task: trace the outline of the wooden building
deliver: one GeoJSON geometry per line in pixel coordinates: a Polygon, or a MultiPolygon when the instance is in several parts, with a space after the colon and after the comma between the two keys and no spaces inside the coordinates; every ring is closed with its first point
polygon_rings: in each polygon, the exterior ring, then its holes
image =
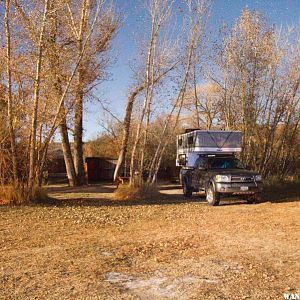
{"type": "MultiPolygon", "coordinates": [[[[85,165],[86,183],[90,184],[100,182],[112,182],[115,168],[117,163],[118,158],[104,157],[85,157],[85,165]]],[[[45,170],[48,172],[49,178],[52,182],[68,182],[62,148],[60,143],[50,143],[45,170]]],[[[168,162],[163,162],[160,169],[158,173],[158,180],[173,180],[178,178],[179,168],[175,166],[173,160],[168,162]]],[[[124,177],[129,176],[128,172],[124,175],[124,170],[121,170],[121,176],[124,177]]],[[[147,174],[145,171],[145,178],[147,178],[147,174]]],[[[125,171],[127,169],[125,166],[125,171]]]]}
{"type": "Polygon", "coordinates": [[[115,168],[117,161],[118,160],[114,158],[100,157],[88,157],[85,159],[86,165],[86,170],[88,183],[98,182],[103,181],[113,181],[113,177],[115,168]]]}

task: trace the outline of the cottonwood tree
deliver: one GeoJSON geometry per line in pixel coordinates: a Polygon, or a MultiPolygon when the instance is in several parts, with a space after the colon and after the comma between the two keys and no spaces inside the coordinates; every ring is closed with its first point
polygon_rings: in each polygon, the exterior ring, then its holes
{"type": "Polygon", "coordinates": [[[188,112],[186,117],[187,123],[190,128],[196,128],[208,130],[212,129],[218,126],[220,110],[219,111],[220,98],[219,100],[220,92],[218,85],[213,82],[206,82],[202,84],[198,84],[194,79],[193,87],[189,90],[188,90],[185,98],[184,109],[188,112]]]}
{"type": "MultiPolygon", "coordinates": [[[[8,177],[12,175],[12,174],[8,171],[12,169],[10,163],[10,149],[11,149],[9,141],[9,135],[7,123],[7,103],[6,98],[5,100],[7,94],[5,90],[5,88],[1,83],[0,86],[0,116],[2,121],[0,124],[0,184],[3,185],[7,181],[8,177]]],[[[0,76],[2,77],[4,72],[5,72],[4,68],[0,68],[0,76]]]]}
{"type": "MultiPolygon", "coordinates": [[[[72,88],[72,93],[74,96],[73,108],[74,114],[74,126],[73,130],[74,138],[74,160],[71,152],[71,148],[69,140],[66,116],[68,115],[63,107],[61,113],[63,117],[60,125],[60,129],[64,156],[70,185],[80,184],[84,184],[83,149],[83,143],[82,139],[83,127],[82,121],[83,117],[83,103],[86,96],[100,83],[104,80],[107,75],[105,72],[110,60],[109,53],[111,41],[120,25],[120,18],[114,14],[112,3],[108,4],[104,1],[98,1],[96,7],[94,1],[82,0],[78,10],[78,2],[71,1],[67,3],[64,18],[62,18],[62,23],[64,28],[66,41],[74,53],[77,60],[81,55],[86,38],[90,33],[90,29],[93,22],[95,28],[88,42],[85,46],[85,50],[80,60],[75,76],[75,82],[72,88]],[[95,19],[95,12],[98,11],[97,19],[95,19]]],[[[63,45],[60,46],[60,51],[63,45]]]]}
{"type": "Polygon", "coordinates": [[[163,30],[165,24],[171,16],[173,1],[163,0],[151,0],[148,9],[151,20],[151,29],[149,39],[149,43],[145,63],[144,90],[144,99],[137,127],[134,141],[131,155],[130,168],[130,181],[132,185],[135,172],[138,171],[140,176],[142,176],[143,172],[145,150],[148,134],[150,118],[151,104],[152,106],[154,88],[155,74],[160,73],[161,65],[168,63],[170,53],[166,52],[166,43],[159,43],[160,36],[164,33],[163,30]],[[141,144],[140,153],[139,166],[136,165],[137,159],[137,147],[141,138],[141,132],[144,120],[146,118],[146,125],[143,132],[144,138],[141,144]]]}
{"type": "Polygon", "coordinates": [[[263,132],[265,136],[260,131],[256,134],[263,140],[261,152],[262,156],[259,165],[259,169],[266,175],[278,174],[276,175],[282,177],[291,171],[296,171],[295,167],[297,163],[297,147],[299,147],[299,137],[300,99],[299,90],[300,78],[299,74],[300,60],[299,53],[300,49],[299,36],[298,36],[295,44],[291,44],[285,40],[282,46],[277,36],[278,45],[281,50],[282,56],[281,64],[277,66],[277,70],[273,77],[277,77],[273,84],[269,86],[268,93],[272,95],[264,107],[264,111],[266,111],[266,119],[263,132]]]}
{"type": "Polygon", "coordinates": [[[35,183],[36,171],[37,150],[36,145],[37,140],[38,120],[38,113],[40,98],[40,89],[41,73],[43,53],[44,49],[45,33],[45,29],[47,21],[48,16],[49,4],[49,0],[44,0],[44,9],[42,15],[42,20],[41,25],[39,31],[39,36],[37,44],[36,63],[36,68],[34,81],[33,96],[33,108],[31,118],[30,140],[29,149],[29,179],[28,183],[31,188],[35,183]]]}
{"type": "MultiPolygon", "coordinates": [[[[53,1],[50,6],[51,10],[49,18],[49,34],[46,43],[46,52],[45,59],[49,66],[49,74],[48,78],[50,87],[49,92],[51,92],[55,99],[59,99],[63,92],[64,79],[67,75],[67,72],[71,66],[69,62],[72,62],[73,56],[70,55],[72,51],[72,44],[68,33],[69,29],[64,26],[65,25],[62,21],[62,16],[66,12],[55,10],[55,5],[53,1]]],[[[75,168],[69,140],[67,122],[67,110],[70,105],[70,99],[66,98],[61,108],[59,129],[61,137],[61,140],[67,174],[70,186],[75,186],[77,183],[75,168]]]]}
{"type": "Polygon", "coordinates": [[[18,156],[18,161],[13,163],[14,178],[22,179],[29,188],[28,197],[36,184],[40,184],[49,144],[59,126],[66,125],[66,118],[77,90],[76,80],[82,59],[85,59],[85,76],[83,80],[86,88],[92,89],[91,83],[98,79],[100,74],[104,77],[103,71],[108,62],[108,58],[96,56],[100,53],[104,53],[108,50],[109,42],[117,27],[118,22],[114,20],[111,5],[105,6],[103,1],[93,1],[89,7],[90,11],[85,13],[84,18],[88,16],[85,26],[85,32],[81,39],[80,51],[78,50],[75,40],[70,38],[72,35],[66,21],[69,17],[69,24],[76,21],[67,14],[70,3],[62,0],[26,1],[11,0],[5,2],[5,31],[0,33],[5,37],[5,54],[0,53],[7,61],[5,74],[1,71],[1,86],[5,92],[5,100],[10,144],[9,149],[13,156],[18,156]],[[77,49],[77,54],[74,58],[74,49],[77,49]]]}
{"type": "Polygon", "coordinates": [[[14,115],[13,110],[12,87],[12,81],[11,58],[11,44],[10,21],[10,0],[5,0],[5,26],[6,48],[6,62],[7,94],[7,110],[8,122],[10,141],[11,152],[13,176],[13,181],[14,185],[16,184],[18,179],[17,168],[17,161],[16,146],[15,133],[13,123],[13,117],[14,115]]]}
{"type": "Polygon", "coordinates": [[[151,0],[146,3],[146,8],[150,18],[150,33],[145,47],[147,50],[141,49],[141,60],[136,69],[136,75],[137,81],[130,91],[128,97],[124,121],[123,138],[117,165],[115,170],[114,179],[120,174],[120,170],[124,163],[128,147],[128,143],[131,126],[131,119],[135,101],[138,96],[143,95],[143,102],[141,112],[138,121],[132,147],[130,165],[130,171],[131,183],[136,169],[141,175],[143,170],[145,151],[148,135],[153,94],[155,86],[162,82],[167,75],[175,68],[178,63],[178,59],[174,54],[176,50],[176,41],[173,41],[173,49],[171,46],[166,29],[172,13],[172,8],[174,1],[166,0],[151,0]],[[137,151],[140,144],[139,154],[137,151]],[[136,157],[140,155],[139,161],[136,157]],[[145,120],[145,128],[143,126],[145,120]],[[141,144],[141,137],[143,139],[141,144]]]}
{"type": "Polygon", "coordinates": [[[299,53],[291,55],[291,46],[286,39],[284,43],[280,43],[280,38],[273,27],[269,27],[261,14],[257,11],[251,12],[247,9],[243,10],[239,19],[234,25],[229,33],[225,33],[222,45],[216,60],[219,70],[211,77],[220,87],[220,120],[226,130],[241,130],[243,137],[243,146],[242,159],[244,163],[258,169],[265,175],[273,173],[282,173],[283,169],[287,170],[286,163],[290,158],[286,153],[294,153],[287,150],[291,141],[288,137],[290,133],[293,139],[297,133],[299,101],[299,77],[297,71],[299,53]],[[220,78],[215,74],[221,74],[220,78]]]}
{"type": "Polygon", "coordinates": [[[186,15],[184,19],[186,26],[186,34],[187,38],[184,44],[184,50],[182,56],[182,67],[178,82],[178,92],[172,104],[172,108],[166,118],[160,137],[160,141],[157,148],[149,169],[149,174],[146,182],[153,184],[156,180],[158,171],[160,167],[164,153],[169,142],[170,137],[173,136],[178,124],[184,103],[187,90],[192,79],[192,73],[193,67],[199,61],[203,48],[201,48],[205,35],[205,26],[207,23],[207,18],[209,15],[209,2],[202,0],[196,0],[194,1],[186,1],[187,8],[186,9],[186,15]]]}
{"type": "Polygon", "coordinates": [[[199,46],[202,35],[204,15],[207,11],[206,1],[186,1],[184,9],[186,14],[182,19],[184,26],[180,27],[182,31],[177,36],[181,42],[182,48],[178,47],[175,52],[169,51],[172,49],[171,44],[176,45],[181,43],[176,39],[168,39],[164,30],[174,17],[174,5],[173,1],[149,1],[149,11],[151,22],[151,27],[147,52],[145,59],[145,67],[140,68],[144,74],[144,81],[132,93],[133,97],[129,97],[125,120],[124,138],[115,176],[118,174],[121,164],[124,160],[124,154],[127,146],[133,103],[136,96],[141,92],[143,96],[142,106],[138,120],[131,156],[130,167],[130,172],[131,184],[133,184],[134,175],[137,171],[139,178],[138,182],[140,184],[144,169],[144,160],[146,147],[148,139],[149,127],[156,86],[156,83],[160,82],[160,89],[164,89],[161,87],[170,71],[177,73],[176,78],[177,87],[174,89],[179,91],[175,98],[170,112],[166,118],[164,127],[162,131],[161,139],[151,165],[149,178],[155,178],[161,163],[161,158],[166,148],[170,124],[172,133],[176,129],[186,89],[189,79],[194,57],[199,46]],[[184,38],[187,33],[188,39],[184,38]],[[171,122],[174,118],[176,123],[171,122]]]}
{"type": "MultiPolygon", "coordinates": [[[[77,54],[75,62],[75,67],[72,72],[70,79],[67,83],[59,103],[57,114],[51,130],[54,134],[56,127],[54,123],[59,120],[62,107],[66,94],[66,92],[70,87],[73,78],[77,78],[75,85],[75,116],[76,114],[76,109],[81,111],[78,112],[81,116],[80,118],[75,119],[75,128],[82,130],[82,105],[81,103],[78,107],[78,98],[78,71],[80,68],[82,61],[85,61],[85,68],[83,73],[81,66],[80,74],[83,74],[81,85],[85,84],[84,88],[87,89],[87,88],[91,89],[90,84],[99,79],[99,72],[102,76],[106,60],[96,55],[106,52],[108,50],[109,42],[118,26],[118,21],[114,20],[111,8],[109,10],[105,10],[104,1],[97,1],[94,13],[91,11],[87,11],[88,8],[92,9],[94,7],[88,2],[84,1],[82,7],[82,12],[80,16],[80,22],[86,22],[86,24],[80,23],[81,25],[85,27],[85,33],[80,35],[80,52],[78,49],[78,44],[76,43],[77,54]],[[85,20],[86,16],[90,16],[89,18],[85,20]],[[76,126],[76,119],[78,121],[76,126]]],[[[77,183],[81,184],[83,183],[82,174],[79,174],[77,169],[77,183]]],[[[80,143],[82,147],[82,132],[79,134],[81,142],[80,143]]],[[[73,23],[73,18],[70,11],[70,15],[73,23]]],[[[83,162],[82,156],[79,161],[83,162]]],[[[79,30],[84,29],[79,26],[79,30]]],[[[76,160],[76,150],[75,152],[75,162],[76,160]]],[[[79,155],[84,155],[81,151],[79,155]]],[[[83,95],[81,91],[79,95],[83,95]]],[[[80,100],[84,100],[81,96],[80,100]]],[[[69,5],[67,10],[70,10],[69,5]]],[[[75,170],[76,168],[76,162],[75,164],[75,170]]]]}

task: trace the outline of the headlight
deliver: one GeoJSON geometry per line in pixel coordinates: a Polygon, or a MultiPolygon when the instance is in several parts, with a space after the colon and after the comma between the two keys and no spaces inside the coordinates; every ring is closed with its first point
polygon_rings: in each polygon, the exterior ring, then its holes
{"type": "Polygon", "coordinates": [[[231,181],[231,177],[226,175],[216,175],[216,182],[229,182],[231,181]]]}
{"type": "Polygon", "coordinates": [[[262,176],[260,175],[256,175],[255,177],[255,181],[262,181],[262,176]]]}

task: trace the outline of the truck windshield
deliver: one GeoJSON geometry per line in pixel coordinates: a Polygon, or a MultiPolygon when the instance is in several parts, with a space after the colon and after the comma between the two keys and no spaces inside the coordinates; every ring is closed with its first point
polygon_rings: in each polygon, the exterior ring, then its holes
{"type": "Polygon", "coordinates": [[[211,169],[244,169],[244,168],[241,162],[237,159],[233,157],[216,157],[212,158],[209,158],[208,161],[208,168],[211,169]]]}

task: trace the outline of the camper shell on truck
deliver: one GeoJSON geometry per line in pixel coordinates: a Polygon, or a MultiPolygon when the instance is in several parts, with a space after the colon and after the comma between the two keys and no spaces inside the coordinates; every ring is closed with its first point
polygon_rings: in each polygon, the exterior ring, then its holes
{"type": "Polygon", "coordinates": [[[248,203],[254,203],[260,199],[262,188],[262,180],[261,175],[244,167],[236,155],[242,151],[241,144],[241,131],[212,131],[194,130],[187,133],[183,134],[177,136],[177,152],[176,165],[181,166],[180,175],[180,181],[182,185],[184,196],[191,197],[193,192],[204,191],[209,205],[218,205],[220,201],[221,196],[230,195],[241,195],[247,199],[248,203]]]}

